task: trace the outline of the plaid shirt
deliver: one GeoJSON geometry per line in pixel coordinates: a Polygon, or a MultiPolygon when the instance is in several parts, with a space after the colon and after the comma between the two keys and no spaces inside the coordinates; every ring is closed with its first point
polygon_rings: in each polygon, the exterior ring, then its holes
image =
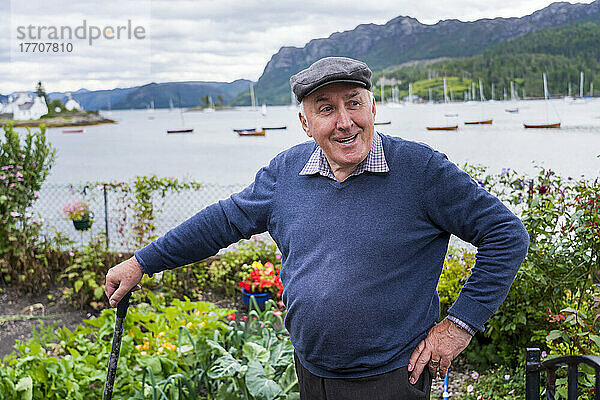
{"type": "MultiPolygon", "coordinates": [[[[374,134],[370,152],[366,158],[358,165],[356,169],[349,177],[359,175],[366,171],[378,173],[388,172],[389,168],[386,161],[381,138],[377,132],[374,134]]],[[[312,154],[307,162],[299,174],[302,175],[308,175],[319,174],[334,180],[337,180],[334,175],[328,162],[321,148],[318,145],[316,149],[312,154]]]]}

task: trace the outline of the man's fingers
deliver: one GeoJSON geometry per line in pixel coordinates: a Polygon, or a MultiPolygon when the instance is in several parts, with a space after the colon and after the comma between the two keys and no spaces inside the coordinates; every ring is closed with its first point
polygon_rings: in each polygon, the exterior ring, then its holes
{"type": "Polygon", "coordinates": [[[432,377],[433,378],[435,379],[437,376],[438,372],[440,368],[440,361],[438,360],[434,361],[433,358],[427,364],[432,377]]]}
{"type": "Polygon", "coordinates": [[[116,307],[119,302],[128,292],[131,288],[129,288],[121,284],[117,290],[113,293],[109,300],[109,302],[112,307],[116,307]]]}
{"type": "Polygon", "coordinates": [[[408,370],[409,372],[413,371],[415,364],[424,348],[425,348],[425,342],[423,339],[417,346],[411,355],[408,365],[408,370]]]}
{"type": "Polygon", "coordinates": [[[416,361],[413,365],[414,369],[409,380],[411,384],[415,384],[419,378],[423,370],[429,361],[431,357],[431,349],[430,351],[426,345],[416,361]]]}
{"type": "Polygon", "coordinates": [[[442,358],[440,361],[439,368],[439,372],[440,378],[444,379],[446,375],[449,368],[450,368],[451,362],[452,360],[448,358],[442,358]]]}

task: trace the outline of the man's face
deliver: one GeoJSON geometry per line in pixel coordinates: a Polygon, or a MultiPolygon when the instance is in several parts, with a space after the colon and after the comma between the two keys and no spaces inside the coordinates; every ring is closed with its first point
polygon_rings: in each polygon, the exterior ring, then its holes
{"type": "Polygon", "coordinates": [[[304,98],[304,108],[306,119],[299,115],[303,128],[309,137],[313,138],[323,151],[334,173],[339,170],[347,172],[342,180],[355,170],[358,164],[366,158],[370,150],[374,133],[375,104],[372,100],[367,89],[352,84],[342,83],[334,83],[324,87],[304,98]]]}

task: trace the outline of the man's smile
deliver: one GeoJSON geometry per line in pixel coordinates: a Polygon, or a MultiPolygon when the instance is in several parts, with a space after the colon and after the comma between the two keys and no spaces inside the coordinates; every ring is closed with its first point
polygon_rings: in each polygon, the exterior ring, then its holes
{"type": "Polygon", "coordinates": [[[345,138],[333,139],[337,142],[343,144],[350,144],[354,143],[359,134],[359,133],[355,134],[355,135],[348,137],[345,138]]]}

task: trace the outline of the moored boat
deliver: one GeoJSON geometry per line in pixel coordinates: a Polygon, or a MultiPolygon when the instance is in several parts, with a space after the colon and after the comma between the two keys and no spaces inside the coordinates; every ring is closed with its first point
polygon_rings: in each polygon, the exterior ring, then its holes
{"type": "Polygon", "coordinates": [[[83,133],[85,132],[84,129],[66,129],[61,132],[67,134],[72,133],[83,133]]]}
{"type": "Polygon", "coordinates": [[[452,126],[430,126],[426,127],[427,130],[436,131],[449,131],[456,130],[458,129],[458,125],[454,125],[452,126]]]}
{"type": "Polygon", "coordinates": [[[180,134],[189,133],[193,133],[193,129],[180,129],[178,130],[167,130],[167,134],[180,134]]]}
{"type": "Polygon", "coordinates": [[[558,123],[540,124],[525,124],[524,122],[524,127],[527,128],[559,128],[561,127],[561,123],[559,121],[558,123]]]}
{"type": "Polygon", "coordinates": [[[250,129],[252,130],[236,130],[237,134],[240,136],[265,136],[265,132],[264,128],[263,130],[250,129]]]}
{"type": "Polygon", "coordinates": [[[481,125],[492,124],[493,120],[491,118],[490,120],[474,121],[467,121],[463,124],[468,125],[481,125]]]}
{"type": "Polygon", "coordinates": [[[383,122],[375,122],[374,125],[390,125],[391,123],[391,121],[387,121],[383,122]]]}

